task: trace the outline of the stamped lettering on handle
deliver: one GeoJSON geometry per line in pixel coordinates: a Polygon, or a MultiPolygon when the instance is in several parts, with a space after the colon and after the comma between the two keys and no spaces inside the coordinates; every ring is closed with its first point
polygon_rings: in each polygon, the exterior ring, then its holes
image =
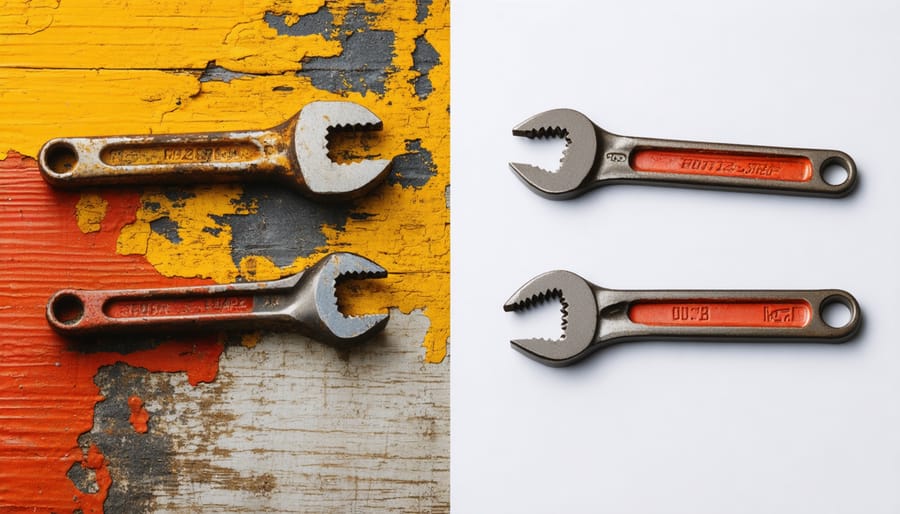
{"type": "Polygon", "coordinates": [[[776,327],[801,328],[808,325],[812,316],[811,306],[805,301],[771,302],[747,301],[712,301],[693,300],[682,302],[643,302],[632,305],[628,313],[629,319],[634,323],[653,326],[692,326],[731,327],[776,327]]]}
{"type": "Polygon", "coordinates": [[[213,142],[202,144],[189,144],[181,143],[140,145],[136,144],[111,146],[103,149],[100,154],[101,159],[105,164],[113,166],[154,165],[188,163],[223,163],[252,161],[262,157],[262,153],[256,145],[248,142],[218,143],[213,142]]]}
{"type": "Polygon", "coordinates": [[[176,298],[154,299],[116,300],[107,303],[104,307],[104,313],[111,318],[162,318],[172,316],[197,315],[209,315],[243,313],[253,312],[253,298],[248,296],[235,296],[233,297],[217,297],[184,299],[176,298]]]}
{"type": "Polygon", "coordinates": [[[751,179],[796,182],[809,182],[812,178],[812,163],[808,158],[800,157],[757,154],[739,154],[676,150],[640,149],[632,153],[631,167],[636,171],[645,172],[747,178],[751,179]]]}

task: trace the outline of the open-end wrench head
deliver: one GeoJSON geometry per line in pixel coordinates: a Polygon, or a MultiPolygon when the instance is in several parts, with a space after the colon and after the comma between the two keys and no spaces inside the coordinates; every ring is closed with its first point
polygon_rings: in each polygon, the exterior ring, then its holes
{"type": "Polygon", "coordinates": [[[557,367],[569,365],[581,359],[589,353],[598,327],[598,308],[593,291],[589,283],[579,276],[567,271],[557,270],[542,274],[532,279],[515,292],[506,302],[503,307],[505,311],[521,311],[553,299],[558,299],[562,306],[562,337],[556,340],[542,339],[519,339],[511,341],[512,346],[526,355],[544,364],[557,367]]]}
{"type": "MultiPolygon", "coordinates": [[[[383,278],[387,276],[386,270],[372,261],[355,254],[344,252],[337,252],[328,255],[304,273],[303,281],[311,287],[308,291],[312,296],[312,314],[308,309],[306,317],[312,332],[311,336],[319,340],[334,343],[355,343],[367,339],[384,328],[389,319],[389,314],[375,314],[356,316],[346,316],[338,310],[336,292],[337,282],[348,279],[383,278]]],[[[304,310],[309,306],[304,302],[304,310]]]]}
{"type": "Polygon", "coordinates": [[[555,109],[540,113],[526,120],[513,128],[513,135],[531,138],[558,137],[565,138],[567,145],[557,170],[547,170],[533,165],[513,162],[509,164],[511,168],[523,182],[539,194],[554,199],[563,199],[573,197],[580,193],[579,187],[591,173],[597,156],[598,142],[594,125],[591,120],[579,112],[571,109],[555,109]]]}
{"type": "Polygon", "coordinates": [[[328,156],[327,137],[330,130],[376,131],[382,129],[382,121],[368,109],[356,103],[333,101],[318,101],[307,104],[299,113],[294,138],[294,148],[303,179],[312,194],[324,196],[354,197],[363,195],[387,175],[391,167],[391,160],[366,160],[358,162],[343,164],[333,162],[328,156]]]}

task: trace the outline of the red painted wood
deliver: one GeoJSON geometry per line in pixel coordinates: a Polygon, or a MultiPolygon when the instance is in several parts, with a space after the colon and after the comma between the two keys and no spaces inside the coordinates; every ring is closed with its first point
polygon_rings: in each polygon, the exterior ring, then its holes
{"type": "Polygon", "coordinates": [[[84,453],[76,442],[79,435],[92,429],[94,403],[102,399],[93,379],[100,367],[122,361],[151,371],[186,372],[192,384],[214,380],[223,346],[213,337],[166,342],[153,349],[126,354],[82,352],[49,328],[44,315],[47,298],[59,288],[103,289],[182,286],[209,283],[194,279],[168,279],[159,275],[143,257],[116,255],[116,241],[121,227],[133,221],[140,202],[138,193],[104,190],[99,193],[110,203],[99,233],[83,234],[76,225],[75,208],[80,193],[53,191],[42,180],[34,160],[12,152],[0,164],[0,512],[73,512],[100,512],[112,480],[106,459],[95,446],[84,453]],[[100,491],[91,495],[78,490],[65,474],[75,462],[95,470],[100,491]]]}

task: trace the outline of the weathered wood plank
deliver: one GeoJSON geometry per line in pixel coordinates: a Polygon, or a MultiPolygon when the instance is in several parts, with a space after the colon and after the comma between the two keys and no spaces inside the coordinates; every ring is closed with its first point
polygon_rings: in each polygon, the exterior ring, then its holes
{"type": "Polygon", "coordinates": [[[449,16],[447,0],[236,2],[197,7],[179,0],[61,2],[42,0],[20,5],[0,2],[0,134],[0,150],[12,149],[0,168],[0,510],[37,512],[194,512],[198,510],[342,512],[372,511],[441,512],[448,511],[449,361],[445,359],[449,328],[449,16]],[[364,138],[335,138],[331,149],[336,159],[395,157],[395,168],[384,187],[350,206],[321,206],[275,187],[205,186],[57,192],[43,184],[31,159],[51,137],[265,128],[288,118],[309,100],[348,99],[367,106],[384,120],[385,131],[364,138]],[[42,315],[49,294],[62,287],[112,288],[262,280],[285,276],[334,250],[356,251],[384,265],[392,273],[387,280],[344,284],[338,295],[349,313],[392,310],[394,317],[384,337],[345,355],[300,337],[248,334],[172,340],[116,339],[75,346],[52,333],[42,315]]]}

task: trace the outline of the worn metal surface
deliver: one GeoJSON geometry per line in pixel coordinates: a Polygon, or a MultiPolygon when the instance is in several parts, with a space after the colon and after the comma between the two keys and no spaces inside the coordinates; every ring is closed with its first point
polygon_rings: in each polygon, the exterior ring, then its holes
{"type": "Polygon", "coordinates": [[[0,510],[12,512],[266,512],[352,512],[356,511],[445,512],[449,509],[449,358],[449,251],[447,197],[449,176],[449,14],[447,2],[354,2],[350,1],[230,2],[186,7],[182,1],[136,0],[126,4],[33,2],[0,18],[3,57],[0,61],[0,109],[13,123],[0,124],[0,148],[11,149],[0,163],[0,279],[0,417],[0,510]],[[353,101],[378,114],[385,128],[379,133],[338,133],[329,138],[329,157],[336,162],[396,158],[398,164],[372,193],[347,205],[313,204],[284,186],[227,184],[65,191],[47,187],[34,160],[44,142],[61,135],[202,133],[270,126],[311,101],[353,101]],[[86,347],[57,336],[43,318],[47,300],[59,288],[100,289],[179,287],[276,280],[297,273],[333,251],[349,251],[368,256],[392,272],[384,280],[347,282],[338,288],[339,309],[352,315],[390,310],[392,320],[380,336],[348,353],[296,336],[255,333],[174,337],[113,336],[86,347]],[[353,40],[377,30],[382,58],[364,64],[353,40]],[[416,56],[417,39],[425,39],[438,55],[435,66],[416,56]],[[433,85],[427,97],[416,94],[416,82],[433,85]]]}
{"type": "Polygon", "coordinates": [[[38,160],[43,177],[54,186],[74,188],[102,185],[201,183],[230,181],[239,182],[266,180],[279,181],[314,199],[344,200],[361,196],[371,190],[390,170],[391,159],[336,163],[328,157],[328,139],[333,131],[382,130],[382,122],[373,112],[353,102],[310,102],[288,121],[268,130],[183,134],[73,138],[64,136],[50,140],[41,149],[38,160]]]}
{"type": "Polygon", "coordinates": [[[529,357],[551,366],[565,366],[580,361],[598,349],[622,342],[643,339],[685,338],[695,340],[799,341],[829,343],[844,343],[856,334],[861,324],[860,307],[853,296],[842,290],[663,290],[631,291],[606,289],[591,283],[569,271],[557,270],[542,274],[530,280],[511,296],[504,305],[505,311],[521,311],[533,305],[557,298],[563,306],[563,335],[559,340],[537,339],[520,339],[511,341],[513,347],[529,357]],[[833,302],[845,305],[851,314],[845,325],[836,327],[828,325],[823,316],[824,309],[833,302]]]}
{"type": "Polygon", "coordinates": [[[513,135],[531,138],[556,137],[566,138],[567,147],[558,170],[553,172],[528,164],[510,162],[510,167],[523,182],[537,193],[552,199],[568,199],[601,185],[619,183],[663,185],[834,197],[841,197],[850,193],[856,184],[857,172],[855,162],[847,153],[834,150],[820,150],[681,141],[620,136],[602,129],[581,113],[570,109],[555,109],[534,115],[513,128],[513,135]],[[832,165],[845,169],[845,178],[837,181],[823,172],[832,165]]]}
{"type": "Polygon", "coordinates": [[[98,336],[128,332],[167,334],[187,331],[239,329],[267,329],[301,333],[323,342],[341,344],[361,342],[383,329],[389,318],[387,314],[345,316],[337,309],[337,282],[349,279],[384,278],[388,272],[369,259],[347,252],[335,252],[326,256],[306,270],[276,281],[172,288],[125,290],[87,290],[67,289],[56,292],[48,301],[46,317],[53,329],[66,336],[98,336]]]}

